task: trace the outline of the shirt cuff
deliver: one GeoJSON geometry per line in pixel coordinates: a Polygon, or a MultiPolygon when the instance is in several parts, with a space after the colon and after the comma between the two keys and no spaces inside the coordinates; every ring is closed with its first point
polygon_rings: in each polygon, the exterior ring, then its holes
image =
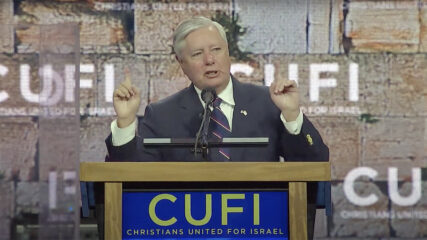
{"type": "Polygon", "coordinates": [[[135,137],[135,133],[137,124],[137,118],[136,120],[132,122],[129,126],[123,128],[119,128],[117,124],[117,120],[114,120],[111,124],[112,142],[113,146],[121,146],[129,142],[135,137]]]}
{"type": "Polygon", "coordinates": [[[288,132],[293,135],[298,135],[301,131],[302,126],[303,122],[303,115],[301,111],[301,109],[299,113],[299,114],[295,121],[293,121],[287,122],[283,115],[281,114],[280,113],[280,118],[288,132]]]}

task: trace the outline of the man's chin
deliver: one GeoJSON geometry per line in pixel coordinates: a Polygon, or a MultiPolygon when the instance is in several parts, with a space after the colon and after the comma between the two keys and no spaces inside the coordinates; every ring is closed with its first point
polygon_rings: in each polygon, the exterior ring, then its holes
{"type": "Polygon", "coordinates": [[[218,78],[215,78],[211,79],[204,79],[202,84],[198,86],[197,85],[195,86],[202,90],[208,88],[215,89],[218,93],[218,90],[221,91],[227,86],[228,82],[228,80],[226,81],[223,79],[218,78]]]}
{"type": "Polygon", "coordinates": [[[215,89],[221,86],[221,83],[219,82],[214,82],[210,81],[203,85],[203,89],[206,88],[213,88],[215,89]]]}

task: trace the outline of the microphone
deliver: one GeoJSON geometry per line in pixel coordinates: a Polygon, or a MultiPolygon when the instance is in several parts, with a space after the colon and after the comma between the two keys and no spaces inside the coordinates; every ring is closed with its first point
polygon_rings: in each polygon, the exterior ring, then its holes
{"type": "Polygon", "coordinates": [[[202,90],[201,95],[202,100],[205,102],[205,108],[204,110],[202,122],[198,132],[197,133],[194,149],[196,154],[197,147],[199,144],[202,148],[202,155],[204,160],[207,160],[208,135],[209,126],[211,113],[210,107],[217,96],[215,90],[212,88],[207,88],[202,90]]]}
{"type": "Polygon", "coordinates": [[[214,89],[210,88],[207,88],[202,90],[201,95],[202,100],[206,103],[206,106],[210,105],[214,101],[216,97],[216,93],[214,89]]]}

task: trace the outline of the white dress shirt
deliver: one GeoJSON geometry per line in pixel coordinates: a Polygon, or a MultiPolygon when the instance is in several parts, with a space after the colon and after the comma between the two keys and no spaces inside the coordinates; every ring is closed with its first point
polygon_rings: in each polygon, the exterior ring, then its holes
{"type": "MultiPolygon", "coordinates": [[[[113,146],[120,146],[125,144],[131,141],[135,137],[137,126],[137,120],[136,120],[128,126],[124,128],[119,128],[117,125],[117,120],[115,120],[111,123],[112,141],[113,146]]],[[[227,87],[217,96],[222,99],[220,106],[221,111],[223,112],[229,123],[231,131],[232,129],[232,124],[233,112],[235,104],[233,93],[233,85],[230,77],[227,87]]],[[[303,115],[300,109],[300,113],[295,121],[287,122],[281,113],[280,117],[285,127],[290,134],[297,135],[300,133],[302,127],[303,121],[303,115]]],[[[199,99],[204,109],[205,105],[201,97],[201,90],[195,86],[194,87],[199,97],[199,99]]]]}

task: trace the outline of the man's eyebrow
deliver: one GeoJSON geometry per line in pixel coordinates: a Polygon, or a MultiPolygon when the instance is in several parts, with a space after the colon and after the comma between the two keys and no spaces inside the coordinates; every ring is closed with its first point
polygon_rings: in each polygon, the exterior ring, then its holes
{"type": "MultiPolygon", "coordinates": [[[[192,52],[200,50],[203,51],[204,48],[201,47],[199,48],[190,49],[191,53],[192,52]]],[[[209,46],[207,47],[209,48],[218,47],[222,47],[218,44],[213,44],[209,46]]]]}

